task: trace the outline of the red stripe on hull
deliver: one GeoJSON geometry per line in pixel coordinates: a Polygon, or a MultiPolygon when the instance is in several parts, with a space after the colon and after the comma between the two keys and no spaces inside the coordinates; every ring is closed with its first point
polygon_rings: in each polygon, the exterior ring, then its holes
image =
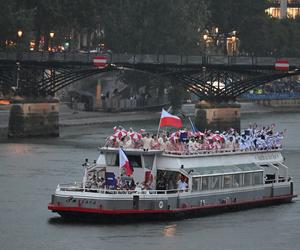
{"type": "Polygon", "coordinates": [[[191,213],[204,211],[208,212],[210,210],[224,210],[232,208],[240,209],[244,208],[270,205],[276,203],[291,202],[293,197],[296,197],[296,195],[285,195],[287,196],[282,196],[267,198],[260,200],[255,200],[239,202],[235,202],[224,204],[210,205],[206,205],[194,207],[183,208],[168,210],[137,210],[133,209],[115,210],[110,210],[90,208],[78,207],[67,207],[59,205],[49,204],[48,209],[54,212],[73,213],[73,212],[78,213],[98,214],[103,215],[135,215],[133,214],[140,215],[144,214],[147,215],[164,214],[166,215],[191,213]]]}

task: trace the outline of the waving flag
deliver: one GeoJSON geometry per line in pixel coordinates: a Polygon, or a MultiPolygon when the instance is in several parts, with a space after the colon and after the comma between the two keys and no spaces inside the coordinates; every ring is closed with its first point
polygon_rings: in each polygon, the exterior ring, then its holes
{"type": "Polygon", "coordinates": [[[168,126],[179,128],[183,127],[182,126],[182,122],[180,118],[176,116],[172,115],[163,109],[162,110],[160,121],[159,127],[168,126]]]}
{"type": "Polygon", "coordinates": [[[129,161],[124,151],[120,148],[119,149],[119,166],[120,168],[124,168],[125,170],[125,172],[127,176],[131,176],[133,173],[133,169],[130,165],[129,161]]]}

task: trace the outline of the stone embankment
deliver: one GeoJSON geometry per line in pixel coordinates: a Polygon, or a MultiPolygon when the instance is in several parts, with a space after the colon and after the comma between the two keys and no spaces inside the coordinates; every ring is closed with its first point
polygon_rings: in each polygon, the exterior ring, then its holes
{"type": "MultiPolygon", "coordinates": [[[[65,105],[60,105],[59,126],[72,126],[91,125],[107,123],[115,123],[115,124],[126,121],[137,121],[159,119],[160,115],[160,112],[148,111],[121,112],[110,113],[104,112],[83,112],[85,111],[74,112],[65,105]]],[[[284,112],[300,112],[300,107],[267,107],[260,105],[252,103],[241,103],[241,113],[242,115],[254,113],[284,112]]],[[[0,107],[0,137],[6,137],[9,117],[9,107],[0,107]]]]}
{"type": "MultiPolygon", "coordinates": [[[[92,125],[108,123],[114,123],[116,124],[121,122],[130,121],[139,121],[148,120],[159,119],[160,115],[160,112],[146,111],[121,112],[107,113],[109,112],[93,112],[77,111],[75,112],[67,107],[66,105],[61,105],[59,113],[59,126],[62,127],[73,126],[92,125]]],[[[0,112],[0,138],[7,137],[8,130],[9,112],[9,107],[8,106],[4,107],[1,107],[0,112]]]]}

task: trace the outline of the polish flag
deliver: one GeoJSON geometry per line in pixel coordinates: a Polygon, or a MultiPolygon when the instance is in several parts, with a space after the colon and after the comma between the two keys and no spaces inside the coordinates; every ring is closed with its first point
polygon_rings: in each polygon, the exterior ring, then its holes
{"type": "Polygon", "coordinates": [[[287,60],[277,60],[275,64],[275,69],[281,71],[288,71],[289,69],[289,64],[287,60]]]}
{"type": "Polygon", "coordinates": [[[168,126],[179,128],[183,127],[182,126],[182,122],[180,118],[176,116],[172,115],[163,109],[162,110],[160,121],[159,127],[168,126]]]}
{"type": "Polygon", "coordinates": [[[102,69],[108,66],[107,58],[104,56],[96,56],[93,58],[93,62],[94,66],[95,66],[100,69],[102,69]]]}
{"type": "Polygon", "coordinates": [[[133,173],[133,169],[130,165],[129,161],[124,151],[120,148],[119,149],[119,166],[120,168],[124,168],[125,170],[125,172],[127,176],[131,176],[133,173]]]}

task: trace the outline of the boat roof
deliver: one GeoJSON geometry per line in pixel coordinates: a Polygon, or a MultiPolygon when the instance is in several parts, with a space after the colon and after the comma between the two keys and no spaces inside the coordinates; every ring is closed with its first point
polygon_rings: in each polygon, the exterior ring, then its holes
{"type": "Polygon", "coordinates": [[[189,174],[191,176],[195,177],[200,176],[204,176],[209,175],[209,176],[213,175],[230,174],[241,173],[250,172],[254,172],[263,171],[263,168],[254,163],[249,163],[247,164],[239,164],[233,165],[219,166],[199,167],[185,169],[189,174]]]}
{"type": "MultiPolygon", "coordinates": [[[[248,164],[255,164],[259,165],[264,164],[280,162],[283,162],[283,157],[281,154],[281,150],[276,149],[272,150],[237,151],[223,152],[208,152],[200,154],[192,154],[187,155],[182,153],[183,154],[169,154],[161,150],[148,150],[129,148],[125,148],[124,150],[127,156],[150,156],[152,157],[157,156],[156,162],[156,166],[158,170],[168,170],[177,171],[183,168],[189,170],[196,168],[217,167],[222,169],[216,169],[216,173],[223,173],[219,171],[230,172],[246,172],[245,166],[251,166],[248,164]],[[232,170],[228,169],[225,171],[225,167],[227,168],[234,168],[231,166],[241,166],[241,169],[232,170]]],[[[102,154],[118,154],[119,148],[105,147],[99,148],[102,154]]],[[[252,167],[251,171],[255,169],[252,167]]]]}

